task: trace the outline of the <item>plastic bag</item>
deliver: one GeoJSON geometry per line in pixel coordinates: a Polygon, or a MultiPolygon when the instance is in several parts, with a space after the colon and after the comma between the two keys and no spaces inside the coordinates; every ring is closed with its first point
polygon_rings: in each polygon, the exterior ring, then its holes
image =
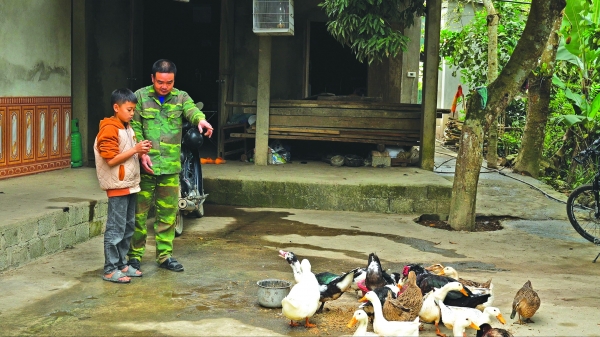
{"type": "Polygon", "coordinates": [[[268,164],[285,164],[286,162],[286,160],[278,153],[274,151],[269,147],[269,151],[267,160],[268,164]]]}

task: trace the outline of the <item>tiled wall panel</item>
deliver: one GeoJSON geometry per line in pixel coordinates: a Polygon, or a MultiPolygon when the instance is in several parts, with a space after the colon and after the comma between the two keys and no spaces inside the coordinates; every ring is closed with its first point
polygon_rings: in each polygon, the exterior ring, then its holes
{"type": "Polygon", "coordinates": [[[72,114],[70,97],[0,97],[0,179],[37,173],[57,169],[70,167],[71,143],[70,139],[72,114]]]}

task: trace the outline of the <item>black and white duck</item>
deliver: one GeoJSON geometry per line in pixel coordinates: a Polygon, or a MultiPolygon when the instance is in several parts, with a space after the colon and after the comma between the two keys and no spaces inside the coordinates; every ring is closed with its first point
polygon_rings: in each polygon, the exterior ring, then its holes
{"type": "MultiPolygon", "coordinates": [[[[456,282],[458,281],[450,277],[432,274],[419,264],[409,264],[404,267],[403,274],[407,276],[410,271],[414,271],[417,277],[417,284],[424,295],[437,288],[441,288],[446,284],[452,282],[456,282]]],[[[442,301],[447,305],[474,308],[488,301],[490,294],[475,294],[465,287],[464,289],[467,295],[456,291],[450,291],[442,301]]]]}
{"type": "Polygon", "coordinates": [[[382,267],[380,261],[378,257],[375,253],[370,253],[368,259],[368,264],[367,262],[365,281],[365,286],[369,291],[374,289],[383,287],[387,285],[392,285],[396,286],[397,282],[395,278],[391,275],[385,272],[382,267]]]}
{"type": "MultiPolygon", "coordinates": [[[[326,302],[338,299],[343,293],[350,289],[354,278],[355,272],[360,268],[356,268],[350,271],[340,274],[336,274],[329,272],[323,272],[315,274],[315,275],[320,287],[320,299],[321,305],[317,312],[322,312],[325,302],[326,302]]],[[[302,269],[298,259],[293,252],[289,252],[281,250],[279,252],[280,257],[284,258],[291,266],[294,276],[295,281],[298,282],[302,274],[302,269]]]]}

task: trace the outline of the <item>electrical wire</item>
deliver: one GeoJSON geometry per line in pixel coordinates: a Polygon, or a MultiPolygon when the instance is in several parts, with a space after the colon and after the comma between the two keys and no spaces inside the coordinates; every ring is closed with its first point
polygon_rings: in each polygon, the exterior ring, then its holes
{"type": "MultiPolygon", "coordinates": [[[[508,175],[502,171],[504,167],[500,170],[487,168],[483,166],[480,166],[488,171],[479,173],[497,173],[503,176],[507,177],[525,184],[538,191],[548,198],[557,202],[564,204],[566,204],[566,202],[550,195],[538,187],[530,183],[512,176],[508,175]]],[[[437,168],[452,160],[456,160],[458,157],[444,152],[436,151],[434,152],[445,155],[453,157],[437,165],[437,168]]],[[[449,172],[451,171],[436,171],[435,169],[436,167],[434,164],[434,173],[455,173],[455,171],[449,172]]],[[[440,145],[443,148],[449,151],[453,151],[449,149],[440,145]]]]}

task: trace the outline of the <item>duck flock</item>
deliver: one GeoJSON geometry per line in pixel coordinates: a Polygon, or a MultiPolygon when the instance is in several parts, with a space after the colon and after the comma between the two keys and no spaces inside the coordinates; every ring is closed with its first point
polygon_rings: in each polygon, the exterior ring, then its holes
{"type": "MultiPolygon", "coordinates": [[[[426,267],[416,264],[407,264],[400,273],[387,274],[382,267],[379,259],[374,252],[369,255],[366,267],[359,267],[341,274],[326,272],[316,274],[312,272],[310,262],[306,259],[299,261],[293,252],[280,250],[279,255],[287,261],[292,269],[295,282],[289,293],[282,301],[282,314],[290,320],[290,326],[299,326],[298,321],[303,321],[306,328],[315,327],[309,320],[316,313],[322,312],[325,303],[339,298],[343,293],[352,289],[362,292],[361,303],[349,320],[348,327],[358,326],[353,336],[418,336],[422,328],[421,323],[434,323],[437,336],[447,336],[440,331],[440,324],[451,330],[453,336],[465,337],[468,329],[476,330],[476,336],[498,337],[503,336],[513,336],[506,330],[492,326],[507,323],[499,309],[493,306],[494,294],[492,281],[478,282],[461,278],[453,267],[436,264],[426,267]],[[370,318],[372,318],[373,331],[368,331],[370,318]]],[[[540,298],[531,286],[531,282],[527,281],[515,296],[512,307],[511,319],[518,315],[518,324],[532,323],[531,318],[540,306],[540,298]]]]}

